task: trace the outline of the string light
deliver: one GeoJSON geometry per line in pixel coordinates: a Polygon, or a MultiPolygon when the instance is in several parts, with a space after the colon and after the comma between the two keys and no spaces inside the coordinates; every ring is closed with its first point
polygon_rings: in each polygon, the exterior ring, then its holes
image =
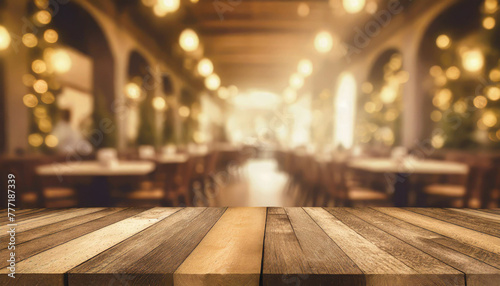
{"type": "Polygon", "coordinates": [[[45,137],[45,143],[48,147],[53,148],[57,146],[59,142],[58,138],[55,136],[51,134],[50,134],[45,137]]]}
{"type": "Polygon", "coordinates": [[[304,86],[304,81],[303,77],[299,74],[297,73],[293,73],[295,74],[292,74],[289,80],[290,87],[297,90],[298,89],[302,88],[303,84],[304,86]]]}
{"type": "Polygon", "coordinates": [[[494,18],[492,17],[487,17],[483,20],[482,24],[485,29],[490,30],[494,28],[496,24],[496,22],[494,18]]]}
{"type": "Polygon", "coordinates": [[[303,59],[299,61],[298,66],[298,72],[305,77],[309,76],[312,74],[313,70],[313,66],[311,61],[307,59],[303,59]]]}
{"type": "Polygon", "coordinates": [[[41,95],[41,101],[46,104],[51,104],[55,101],[55,97],[52,92],[47,92],[41,95]]]}
{"type": "Polygon", "coordinates": [[[220,87],[218,90],[218,97],[224,100],[228,98],[229,98],[230,95],[229,92],[228,88],[224,87],[220,87]]]}
{"type": "Polygon", "coordinates": [[[178,10],[180,6],[180,0],[158,0],[156,4],[154,6],[153,11],[157,16],[162,17],[169,13],[172,13],[178,10]]]}
{"type": "Polygon", "coordinates": [[[32,94],[25,94],[27,95],[23,96],[23,102],[25,106],[32,108],[38,105],[38,100],[36,96],[32,94]]]}
{"type": "Polygon", "coordinates": [[[161,111],[166,109],[166,102],[164,98],[160,96],[156,96],[158,97],[154,97],[152,101],[153,108],[156,110],[161,111]]]}
{"type": "Polygon", "coordinates": [[[298,15],[301,17],[307,17],[309,15],[310,11],[309,5],[303,2],[299,3],[297,10],[298,15]]]}
{"type": "Polygon", "coordinates": [[[189,117],[190,113],[190,111],[189,107],[185,106],[181,106],[178,111],[178,112],[180,116],[185,118],[189,117]]]}
{"type": "Polygon", "coordinates": [[[136,100],[140,98],[141,96],[141,89],[139,85],[134,82],[130,82],[125,85],[125,95],[131,99],[136,100]]]}
{"type": "Polygon", "coordinates": [[[474,49],[472,50],[468,50],[463,52],[462,55],[462,63],[465,69],[470,72],[476,72],[482,69],[484,64],[484,56],[482,52],[478,49],[474,49]]]}
{"type": "Polygon", "coordinates": [[[0,25],[0,51],[3,50],[7,49],[11,42],[11,38],[9,33],[7,29],[3,26],[0,25]]]}
{"type": "Polygon", "coordinates": [[[473,104],[476,108],[481,109],[487,106],[487,100],[485,96],[479,95],[480,96],[476,96],[473,101],[473,104]]]}
{"type": "Polygon", "coordinates": [[[488,88],[486,94],[489,100],[496,101],[500,99],[500,88],[496,86],[492,86],[488,88]]]}
{"type": "Polygon", "coordinates": [[[487,111],[484,113],[483,114],[481,119],[483,124],[488,127],[492,127],[496,125],[497,123],[497,117],[495,113],[491,111],[487,111]]]}
{"type": "Polygon", "coordinates": [[[293,89],[289,87],[285,89],[283,93],[284,97],[284,99],[285,103],[290,104],[294,102],[296,100],[297,96],[296,91],[293,89]]]}
{"type": "Polygon", "coordinates": [[[443,50],[449,48],[451,44],[451,40],[448,36],[443,34],[444,35],[439,35],[436,40],[436,44],[438,48],[443,49],[443,50]]]}
{"type": "Polygon", "coordinates": [[[31,146],[35,147],[39,147],[43,142],[43,137],[38,133],[33,133],[35,134],[30,134],[28,137],[28,141],[31,146]]]}
{"type": "Polygon", "coordinates": [[[33,85],[33,88],[36,92],[40,94],[44,93],[48,91],[48,85],[46,81],[41,79],[38,80],[37,79],[33,85]]]}
{"type": "Polygon", "coordinates": [[[47,69],[47,67],[44,61],[40,60],[36,60],[32,62],[32,68],[33,72],[34,72],[38,74],[44,73],[47,69]]]}
{"type": "Polygon", "coordinates": [[[44,33],[44,40],[48,43],[56,43],[58,39],[58,34],[55,30],[51,29],[47,29],[44,33]]]}
{"type": "Polygon", "coordinates": [[[198,49],[199,44],[199,40],[198,36],[194,30],[190,29],[184,29],[180,35],[179,40],[179,44],[184,51],[188,52],[192,52],[198,49]]]}
{"type": "Polygon", "coordinates": [[[51,63],[51,65],[56,73],[64,73],[68,72],[71,68],[72,64],[71,59],[67,52],[63,50],[56,50],[58,51],[54,51],[50,57],[51,63]]]}
{"type": "Polygon", "coordinates": [[[500,82],[500,69],[492,69],[489,74],[489,77],[491,81],[496,82],[500,82]]]}
{"type": "Polygon", "coordinates": [[[354,14],[359,12],[365,7],[366,1],[364,0],[343,0],[343,6],[346,12],[350,14],[354,14]]]}
{"type": "Polygon", "coordinates": [[[212,74],[212,73],[214,69],[213,64],[208,58],[204,58],[198,62],[197,69],[198,72],[201,76],[206,77],[212,74]]]}
{"type": "Polygon", "coordinates": [[[42,11],[39,11],[35,14],[35,18],[37,22],[43,25],[49,24],[52,19],[52,18],[51,14],[48,11],[44,10],[40,10],[42,11]]]}
{"type": "Polygon", "coordinates": [[[37,46],[38,42],[38,40],[34,34],[30,33],[23,34],[22,41],[25,46],[29,48],[33,48],[33,47],[37,46]]]}
{"type": "Polygon", "coordinates": [[[314,43],[315,49],[320,53],[326,53],[330,51],[332,49],[333,45],[333,40],[332,36],[329,32],[325,31],[321,31],[315,36],[314,43]]]}
{"type": "Polygon", "coordinates": [[[219,76],[216,74],[214,73],[205,78],[205,87],[210,90],[217,90],[219,87],[221,82],[219,76]]]}

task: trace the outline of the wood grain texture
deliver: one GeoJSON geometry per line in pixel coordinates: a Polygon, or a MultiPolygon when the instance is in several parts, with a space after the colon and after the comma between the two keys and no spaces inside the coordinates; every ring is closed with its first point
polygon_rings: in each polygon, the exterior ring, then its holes
{"type": "Polygon", "coordinates": [[[449,209],[455,212],[458,212],[463,213],[468,216],[478,217],[490,221],[496,222],[500,222],[500,214],[495,214],[491,213],[483,212],[479,210],[469,209],[449,209]]]}
{"type": "Polygon", "coordinates": [[[383,213],[380,208],[375,209],[348,209],[349,212],[359,217],[365,221],[398,238],[426,253],[466,274],[467,285],[496,285],[500,282],[499,269],[493,266],[498,264],[498,256],[492,253],[476,247],[468,245],[405,221],[396,218],[384,212],[390,213],[399,209],[394,208],[386,209],[383,213]]]}
{"type": "Polygon", "coordinates": [[[360,235],[371,242],[379,248],[413,269],[420,274],[415,276],[416,280],[423,284],[442,285],[465,285],[464,273],[463,273],[407,243],[400,239],[353,215],[345,208],[327,208],[326,210],[347,226],[360,235]]]}
{"type": "Polygon", "coordinates": [[[314,285],[325,283],[332,284],[336,283],[352,285],[362,285],[366,284],[365,278],[362,271],[328,236],[302,208],[285,208],[286,215],[269,215],[264,250],[263,281],[264,285],[286,284],[295,281],[309,285],[314,285]]]}
{"type": "Polygon", "coordinates": [[[98,285],[112,283],[121,278],[131,285],[173,285],[173,273],[193,250],[217,221],[224,212],[224,208],[188,208],[183,209],[155,225],[135,235],[75,268],[69,272],[68,279],[71,285],[98,285]]]}
{"type": "Polygon", "coordinates": [[[174,285],[259,285],[266,218],[266,208],[232,208],[227,210],[200,243],[174,273],[174,285]]]}
{"type": "MultiPolygon", "coordinates": [[[[176,212],[179,208],[153,208],[153,209],[142,212],[134,216],[120,221],[113,224],[77,238],[33,256],[17,264],[17,278],[15,282],[20,285],[34,285],[41,282],[39,279],[43,279],[43,284],[50,285],[64,285],[64,273],[103,251],[156,223],[176,212]]],[[[0,284],[6,285],[13,282],[5,275],[1,275],[9,272],[6,268],[0,271],[0,284]]]]}

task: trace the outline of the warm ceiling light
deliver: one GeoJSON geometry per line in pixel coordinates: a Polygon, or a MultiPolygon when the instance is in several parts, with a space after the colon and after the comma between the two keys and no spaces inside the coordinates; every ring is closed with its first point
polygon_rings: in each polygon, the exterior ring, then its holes
{"type": "Polygon", "coordinates": [[[221,82],[219,76],[216,74],[214,73],[205,78],[205,85],[207,89],[211,90],[215,90],[219,88],[221,82]]]}
{"type": "Polygon", "coordinates": [[[198,72],[201,76],[206,77],[213,73],[214,66],[213,68],[213,64],[208,58],[204,58],[198,62],[197,69],[198,72]]]}
{"type": "Polygon", "coordinates": [[[314,45],[316,50],[321,53],[326,53],[330,51],[332,49],[333,45],[333,39],[330,33],[326,31],[322,31],[317,34],[314,41],[314,45]]]}
{"type": "Polygon", "coordinates": [[[366,1],[364,0],[343,0],[343,6],[347,13],[354,14],[360,12],[364,7],[366,3],[366,1]]]}
{"type": "Polygon", "coordinates": [[[0,26],[0,50],[5,50],[9,46],[11,42],[11,38],[9,33],[7,29],[4,26],[0,26]]]}
{"type": "Polygon", "coordinates": [[[306,77],[312,74],[313,70],[313,66],[311,61],[307,59],[303,59],[299,61],[298,66],[298,72],[302,75],[306,77]]]}
{"type": "Polygon", "coordinates": [[[190,29],[185,29],[180,35],[179,39],[179,43],[182,49],[187,52],[192,52],[196,50],[198,48],[199,44],[199,40],[198,36],[194,30],[190,29]]]}
{"type": "Polygon", "coordinates": [[[139,99],[141,96],[141,89],[139,85],[133,82],[131,82],[125,85],[125,95],[131,99],[139,99]]]}
{"type": "Polygon", "coordinates": [[[472,72],[476,72],[482,69],[484,65],[484,56],[482,52],[478,49],[473,49],[475,50],[469,50],[462,53],[462,62],[463,66],[467,71],[472,72]]]}
{"type": "Polygon", "coordinates": [[[303,77],[299,74],[297,73],[293,73],[295,74],[292,74],[289,81],[290,87],[294,88],[295,89],[299,89],[303,86],[304,82],[304,81],[303,77]]]}
{"type": "Polygon", "coordinates": [[[297,12],[300,17],[305,17],[309,15],[310,11],[309,5],[303,2],[300,2],[298,6],[297,12]]]}
{"type": "Polygon", "coordinates": [[[490,30],[494,28],[496,24],[496,20],[492,17],[487,17],[483,20],[482,24],[485,29],[490,30]]]}
{"type": "Polygon", "coordinates": [[[152,103],[154,109],[159,111],[164,110],[166,106],[166,102],[164,98],[160,96],[158,96],[153,98],[152,103]]]}
{"type": "Polygon", "coordinates": [[[154,6],[153,11],[157,16],[162,17],[169,13],[172,13],[178,10],[180,6],[180,0],[158,0],[156,4],[154,6]]]}
{"type": "Polygon", "coordinates": [[[436,45],[441,49],[446,49],[450,46],[451,42],[450,38],[446,35],[443,34],[443,35],[438,36],[436,40],[436,45]]]}
{"type": "Polygon", "coordinates": [[[58,51],[54,51],[50,58],[51,64],[55,72],[60,73],[64,73],[68,72],[71,68],[72,64],[71,59],[67,52],[63,50],[56,50],[58,51]]]}

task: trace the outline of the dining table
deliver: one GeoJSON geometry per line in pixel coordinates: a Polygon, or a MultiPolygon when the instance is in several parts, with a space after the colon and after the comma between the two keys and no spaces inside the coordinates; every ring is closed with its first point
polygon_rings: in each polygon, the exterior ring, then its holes
{"type": "MultiPolygon", "coordinates": [[[[156,166],[154,162],[142,160],[136,161],[128,161],[122,160],[118,161],[114,164],[106,165],[96,160],[91,160],[87,161],[67,162],[58,162],[39,166],[34,170],[41,181],[39,196],[43,201],[43,193],[44,181],[57,182],[63,185],[69,185],[77,190],[78,198],[80,205],[88,207],[105,206],[109,206],[111,202],[111,189],[112,187],[111,180],[125,182],[132,182],[140,179],[150,174],[155,170],[156,166]],[[43,180],[49,178],[52,180],[43,180]]],[[[44,202],[40,202],[42,206],[44,202]]]]}
{"type": "Polygon", "coordinates": [[[469,173],[469,166],[465,163],[449,161],[417,158],[409,156],[399,158],[373,158],[369,157],[351,158],[346,165],[351,169],[379,176],[384,176],[385,180],[393,192],[394,205],[397,207],[403,207],[408,206],[408,200],[412,185],[416,185],[420,184],[425,176],[432,175],[442,175],[465,176],[469,173]]]}

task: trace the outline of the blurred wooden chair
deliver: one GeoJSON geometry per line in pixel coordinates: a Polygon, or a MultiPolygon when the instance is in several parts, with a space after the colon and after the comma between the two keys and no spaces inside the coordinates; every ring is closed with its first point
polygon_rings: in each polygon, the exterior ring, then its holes
{"type": "Polygon", "coordinates": [[[368,187],[364,187],[362,183],[354,182],[350,182],[349,174],[349,170],[345,162],[340,162],[333,160],[330,164],[330,170],[333,182],[332,183],[332,187],[330,191],[330,197],[332,197],[336,206],[346,206],[348,207],[361,205],[366,206],[391,206],[392,202],[391,197],[388,193],[381,190],[376,190],[368,187]]]}

